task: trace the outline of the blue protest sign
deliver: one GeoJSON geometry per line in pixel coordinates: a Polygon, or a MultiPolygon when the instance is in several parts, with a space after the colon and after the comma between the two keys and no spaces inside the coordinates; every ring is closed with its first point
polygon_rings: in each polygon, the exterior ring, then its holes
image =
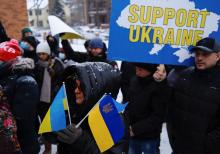
{"type": "Polygon", "coordinates": [[[204,0],[183,0],[179,1],[175,0],[112,0],[112,12],[110,30],[109,49],[108,58],[112,60],[118,60],[136,62],[142,62],[162,64],[187,65],[193,65],[193,54],[189,52],[189,47],[196,44],[196,42],[205,37],[212,37],[220,41],[220,8],[218,0],[213,0],[212,2],[204,0]]]}

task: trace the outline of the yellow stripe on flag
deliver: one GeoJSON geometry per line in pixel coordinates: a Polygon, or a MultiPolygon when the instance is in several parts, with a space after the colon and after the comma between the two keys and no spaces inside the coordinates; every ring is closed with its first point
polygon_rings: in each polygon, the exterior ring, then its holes
{"type": "Polygon", "coordinates": [[[52,132],[52,129],[50,115],[50,107],[47,113],[40,126],[38,134],[44,133],[47,132],[52,132]]]}
{"type": "Polygon", "coordinates": [[[67,102],[67,98],[64,98],[63,100],[64,110],[68,110],[67,102]]]}
{"type": "Polygon", "coordinates": [[[99,102],[94,108],[89,115],[88,120],[89,125],[95,140],[101,152],[103,152],[111,148],[114,144],[113,140],[107,127],[100,112],[99,107],[99,102]]]}

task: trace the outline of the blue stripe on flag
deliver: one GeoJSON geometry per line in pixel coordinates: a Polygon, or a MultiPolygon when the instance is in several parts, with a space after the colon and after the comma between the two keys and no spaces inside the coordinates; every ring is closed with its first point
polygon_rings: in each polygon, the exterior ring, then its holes
{"type": "Polygon", "coordinates": [[[108,129],[109,129],[109,133],[110,133],[115,144],[116,143],[124,136],[124,134],[125,128],[122,120],[118,112],[117,108],[116,108],[111,96],[107,95],[100,103],[100,112],[102,115],[108,129]]]}
{"type": "Polygon", "coordinates": [[[51,123],[52,131],[56,131],[61,130],[65,128],[66,128],[66,121],[64,108],[63,104],[63,100],[65,97],[64,90],[64,86],[62,86],[56,96],[51,106],[50,115],[51,119],[51,123]]]}

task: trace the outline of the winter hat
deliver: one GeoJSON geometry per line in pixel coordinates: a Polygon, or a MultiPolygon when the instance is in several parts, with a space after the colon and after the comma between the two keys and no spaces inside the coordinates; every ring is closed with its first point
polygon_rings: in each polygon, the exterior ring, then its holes
{"type": "Polygon", "coordinates": [[[35,66],[34,61],[33,59],[27,58],[19,58],[21,59],[18,58],[17,62],[12,64],[12,69],[15,70],[24,70],[22,71],[27,70],[33,70],[35,66]]]}
{"type": "Polygon", "coordinates": [[[29,33],[27,32],[33,33],[30,28],[23,28],[22,31],[22,37],[26,36],[25,35],[25,33],[29,33]]]}
{"type": "Polygon", "coordinates": [[[133,63],[134,66],[142,68],[149,71],[153,73],[157,70],[157,66],[159,66],[157,64],[153,64],[143,63],[133,63]]]}
{"type": "Polygon", "coordinates": [[[28,42],[35,50],[38,44],[37,39],[36,41],[35,37],[31,36],[26,36],[28,37],[25,37],[21,40],[27,42],[28,42]]]}
{"type": "Polygon", "coordinates": [[[104,45],[103,46],[103,41],[99,38],[96,38],[92,39],[89,43],[89,47],[92,48],[98,48],[103,49],[104,45]]]}
{"type": "Polygon", "coordinates": [[[49,46],[47,42],[40,42],[42,43],[38,44],[36,51],[36,53],[45,53],[49,55],[51,54],[51,51],[49,46]]]}
{"type": "Polygon", "coordinates": [[[0,61],[4,61],[4,62],[14,59],[19,56],[21,56],[22,52],[20,47],[19,46],[18,41],[14,39],[11,40],[6,42],[1,43],[0,46],[0,61]]]}
{"type": "Polygon", "coordinates": [[[212,38],[205,38],[201,40],[196,43],[196,47],[195,45],[191,50],[191,51],[195,51],[199,49],[203,51],[204,52],[211,53],[216,52],[220,52],[220,44],[216,39],[212,38]]]}

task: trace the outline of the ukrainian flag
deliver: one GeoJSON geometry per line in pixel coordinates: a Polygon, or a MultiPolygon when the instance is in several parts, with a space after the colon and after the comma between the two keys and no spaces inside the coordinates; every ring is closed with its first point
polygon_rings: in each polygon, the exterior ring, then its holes
{"type": "Polygon", "coordinates": [[[105,95],[100,101],[100,102],[96,104],[89,114],[88,120],[89,124],[91,130],[95,140],[101,152],[103,152],[109,149],[123,137],[125,129],[124,124],[120,116],[111,96],[107,95],[105,95]]]}
{"type": "Polygon", "coordinates": [[[58,92],[49,109],[40,126],[38,134],[49,132],[58,131],[66,128],[66,124],[65,109],[68,109],[67,104],[67,99],[64,85],[63,85],[58,92]]]}

